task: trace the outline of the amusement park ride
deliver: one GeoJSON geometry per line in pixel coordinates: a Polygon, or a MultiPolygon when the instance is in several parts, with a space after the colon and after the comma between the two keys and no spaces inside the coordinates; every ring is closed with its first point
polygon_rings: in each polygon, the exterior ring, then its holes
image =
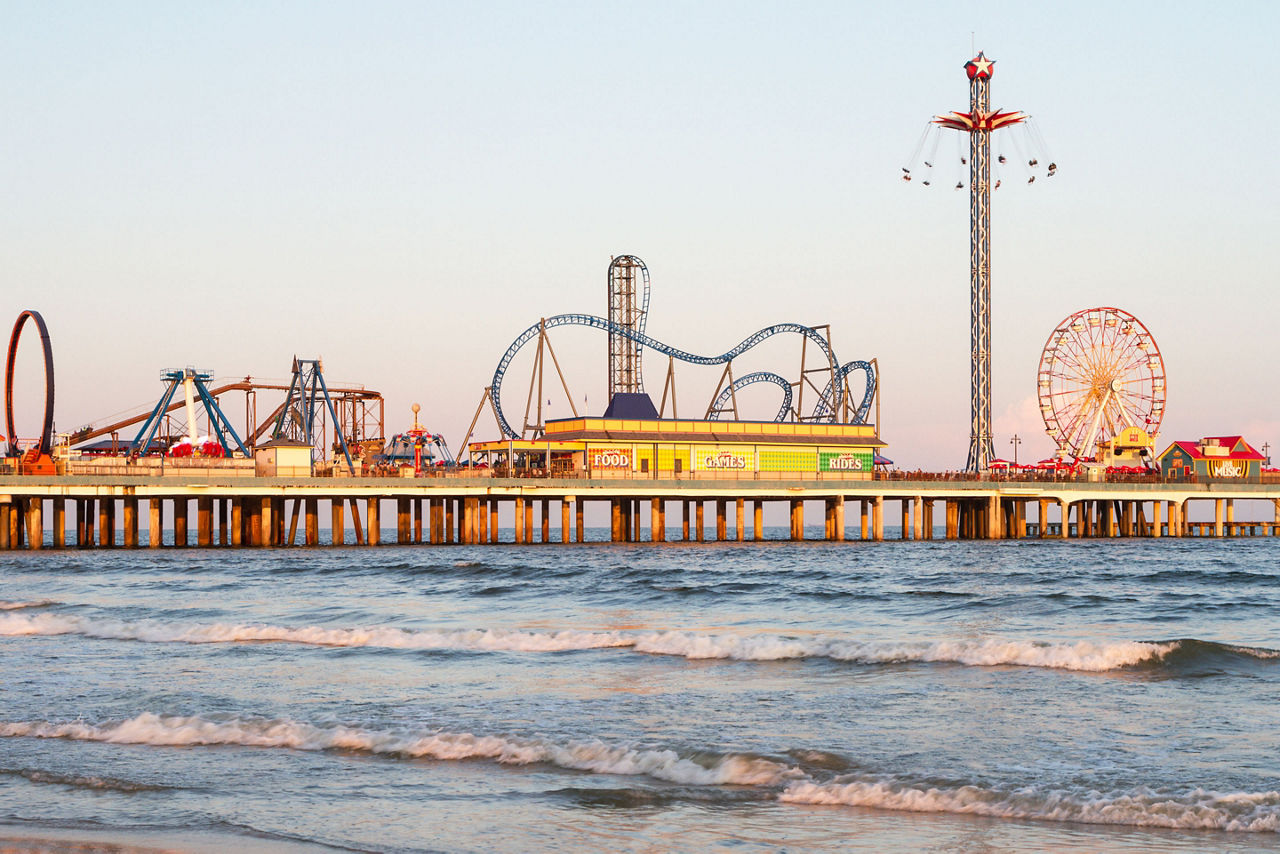
{"type": "Polygon", "coordinates": [[[1056,442],[1058,458],[1101,459],[1115,440],[1127,430],[1139,429],[1149,447],[1155,442],[1164,413],[1166,388],[1163,358],[1150,331],[1136,317],[1118,308],[1101,307],[1078,311],[1061,322],[1050,335],[1041,356],[1037,378],[1039,405],[1048,435],[1056,442]]]}
{"type": "Polygon", "coordinates": [[[543,401],[545,358],[549,356],[574,418],[580,414],[547,332],[562,325],[600,329],[608,335],[608,385],[610,405],[606,418],[620,405],[639,405],[649,411],[626,417],[678,418],[675,395],[676,361],[699,366],[724,366],[703,416],[704,420],[742,419],[736,396],[743,388],[758,383],[772,383],[782,390],[782,401],[772,421],[866,424],[879,391],[876,360],[840,362],[831,346],[829,327],[782,323],[760,329],[720,355],[699,355],[672,347],[645,334],[650,294],[650,278],[646,265],[635,255],[614,256],[607,271],[609,318],[583,314],[564,314],[543,318],[520,333],[500,358],[490,385],[485,388],[461,448],[466,448],[486,403],[491,409],[502,437],[513,439],[539,439],[545,432],[543,401]],[[767,339],[780,335],[799,335],[801,344],[800,365],[794,380],[770,371],[758,371],[734,378],[733,361],[767,339]],[[518,431],[509,419],[502,404],[502,386],[510,365],[523,347],[535,339],[537,343],[522,425],[518,431]],[[645,347],[669,358],[660,405],[655,408],[645,391],[640,358],[645,347]],[[850,375],[861,371],[863,381],[857,395],[850,388],[850,375]],[[805,388],[811,390],[811,406],[805,410],[805,388]]]}
{"type": "Polygon", "coordinates": [[[163,371],[160,378],[167,383],[165,391],[150,412],[133,415],[100,427],[86,427],[70,435],[71,444],[80,446],[102,436],[117,437],[129,428],[142,424],[133,440],[120,448],[135,458],[155,451],[157,438],[162,449],[174,448],[180,441],[194,450],[195,455],[228,457],[250,456],[257,445],[275,439],[288,439],[312,446],[314,460],[325,460],[340,453],[351,471],[355,455],[367,450],[373,454],[381,450],[383,433],[383,399],[381,393],[354,385],[327,386],[320,361],[294,359],[290,384],[256,382],[249,378],[211,388],[213,372],[192,367],[163,371]],[[219,401],[231,391],[245,394],[245,439],[241,441],[219,401]],[[284,400],[262,421],[257,421],[257,394],[263,392],[286,392],[284,400]],[[179,386],[185,390],[182,399],[174,402],[179,386]]]}
{"type": "MultiPolygon", "coordinates": [[[[969,134],[968,155],[959,154],[959,163],[969,169],[971,261],[970,327],[971,337],[971,431],[966,471],[986,472],[995,456],[992,438],[990,201],[991,185],[991,134],[998,130],[1026,124],[1030,117],[1019,111],[990,110],[990,84],[994,63],[981,52],[964,65],[970,84],[970,111],[936,116],[931,122],[932,127],[953,129],[969,134]]],[[[926,176],[920,183],[924,186],[932,186],[938,137],[935,132],[932,146],[924,161],[926,176]]],[[[925,133],[909,166],[903,168],[903,179],[911,182],[916,161],[924,147],[925,133]]],[[[1029,154],[1020,153],[1016,160],[1025,162],[1030,170],[1039,166],[1040,156],[1034,151],[1029,154]]],[[[1004,154],[997,154],[997,168],[1006,165],[1010,158],[1004,154]]],[[[1050,177],[1056,174],[1057,164],[1050,161],[1045,174],[1050,177]]],[[[956,190],[964,187],[962,179],[955,184],[956,190]]],[[[1033,183],[1037,175],[1031,174],[1027,183],[1033,183]]]]}

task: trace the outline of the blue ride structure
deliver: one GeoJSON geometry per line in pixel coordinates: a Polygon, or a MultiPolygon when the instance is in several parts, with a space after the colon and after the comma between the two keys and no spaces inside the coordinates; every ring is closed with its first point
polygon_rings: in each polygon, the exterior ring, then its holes
{"type": "Polygon", "coordinates": [[[725,352],[715,355],[702,355],[674,347],[649,336],[644,330],[649,300],[649,278],[647,268],[634,256],[618,256],[610,263],[610,318],[578,313],[561,314],[541,319],[521,332],[502,355],[496,367],[487,394],[495,419],[505,438],[523,438],[503,412],[501,392],[506,373],[519,352],[534,339],[539,339],[539,365],[547,330],[567,326],[599,329],[609,336],[609,398],[619,392],[644,392],[639,357],[646,347],[675,361],[702,366],[726,365],[727,385],[723,381],[713,402],[707,411],[706,420],[717,420],[725,411],[737,411],[729,405],[743,388],[758,383],[773,383],[781,388],[784,396],[773,421],[796,420],[838,423],[843,411],[849,423],[866,424],[879,385],[875,363],[861,360],[840,363],[827,338],[818,328],[796,323],[778,323],[756,331],[725,352]],[[757,371],[733,380],[727,366],[756,346],[778,335],[796,335],[818,348],[824,367],[806,370],[802,362],[800,379],[793,382],[774,372],[757,371]],[[794,390],[809,381],[805,375],[820,370],[829,376],[825,387],[819,393],[811,411],[807,415],[793,408],[794,390]],[[849,375],[861,371],[865,380],[860,398],[849,391],[849,375]]]}

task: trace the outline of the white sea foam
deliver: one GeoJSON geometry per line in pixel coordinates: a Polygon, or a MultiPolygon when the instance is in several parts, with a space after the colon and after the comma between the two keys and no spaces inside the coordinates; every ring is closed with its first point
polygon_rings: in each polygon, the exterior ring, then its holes
{"type": "Polygon", "coordinates": [[[1127,793],[1075,793],[1056,790],[1040,791],[1031,787],[1004,792],[973,786],[958,786],[949,788],[923,787],[894,782],[859,780],[847,782],[818,783],[807,781],[794,782],[779,796],[783,802],[818,805],[844,805],[919,812],[943,812],[1007,818],[1155,827],[1260,832],[1280,832],[1280,792],[1246,793],[1216,793],[1197,788],[1180,794],[1157,793],[1145,789],[1127,793]]]}
{"type": "Polygon", "coordinates": [[[153,620],[127,621],[43,612],[35,613],[0,613],[0,636],[75,634],[90,637],[162,643],[199,643],[274,642],[333,647],[370,647],[396,649],[549,652],[610,648],[633,648],[636,652],[696,659],[722,659],[754,661],[818,658],[866,664],[926,662],[980,666],[1013,665],[1102,672],[1158,659],[1177,648],[1179,642],[1048,643],[1019,640],[993,639],[907,643],[883,642],[818,637],[794,638],[777,635],[706,634],[677,631],[638,633],[575,630],[535,631],[493,629],[423,630],[383,626],[349,628],[316,626],[292,627],[264,624],[198,624],[153,620]]]}
{"type": "Polygon", "coordinates": [[[1042,643],[1029,641],[994,639],[913,643],[866,642],[823,638],[797,639],[775,636],[700,635],[682,632],[665,632],[638,637],[635,646],[636,651],[701,659],[774,660],[808,658],[822,658],[868,664],[904,662],[947,662],[971,665],[1017,665],[1083,671],[1105,671],[1137,664],[1164,656],[1177,647],[1177,643],[1113,642],[1042,643]]]}
{"type": "Polygon", "coordinates": [[[191,643],[277,642],[340,647],[373,647],[403,649],[452,649],[488,651],[549,652],[632,645],[630,639],[615,632],[594,632],[567,630],[551,632],[507,630],[413,630],[394,627],[332,628],[316,626],[294,628],[264,624],[190,624],[160,621],[125,621],[46,613],[34,614],[0,614],[0,636],[75,634],[90,637],[163,643],[168,642],[191,643]]]}
{"type": "Polygon", "coordinates": [[[643,776],[689,785],[750,785],[775,786],[802,776],[796,768],[764,758],[729,754],[706,765],[668,750],[613,746],[597,741],[558,744],[541,739],[526,739],[458,733],[379,730],[333,724],[320,726],[287,720],[212,720],[199,717],[165,716],[148,713],[127,720],[101,725],[72,722],[35,721],[0,723],[0,737],[56,738],[122,744],[162,746],[227,745],[318,751],[343,750],[434,760],[485,759],[514,766],[541,763],[600,774],[643,776]]]}

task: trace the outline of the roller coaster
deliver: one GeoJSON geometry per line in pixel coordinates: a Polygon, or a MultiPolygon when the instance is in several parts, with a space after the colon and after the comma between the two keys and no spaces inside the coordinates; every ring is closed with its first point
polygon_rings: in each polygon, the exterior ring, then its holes
{"type": "MultiPolygon", "coordinates": [[[[499,360],[486,396],[504,438],[519,439],[532,428],[535,437],[542,431],[541,415],[530,425],[527,411],[523,431],[517,431],[503,411],[501,391],[506,374],[517,354],[536,337],[538,341],[534,383],[541,387],[542,354],[549,329],[566,326],[587,327],[607,332],[610,342],[610,393],[615,390],[614,378],[619,372],[615,350],[624,353],[631,363],[626,390],[640,392],[644,390],[639,368],[640,354],[646,347],[671,359],[667,382],[674,398],[674,361],[703,366],[727,366],[704,418],[715,421],[727,411],[737,415],[736,394],[744,388],[757,383],[773,383],[781,388],[784,396],[773,421],[798,420],[824,422],[866,423],[878,388],[876,364],[866,361],[839,362],[828,340],[817,328],[795,323],[780,323],[758,330],[727,351],[718,355],[699,355],[661,342],[643,332],[649,301],[649,272],[635,256],[618,256],[610,266],[611,293],[610,297],[611,313],[615,300],[614,274],[621,260],[640,270],[643,288],[641,305],[630,312],[631,323],[586,314],[568,313],[545,318],[521,331],[499,360]],[[802,350],[801,378],[793,382],[774,372],[758,371],[733,379],[732,361],[771,337],[788,334],[801,336],[803,343],[815,345],[823,358],[821,368],[805,368],[802,350]],[[805,415],[793,401],[807,382],[819,393],[811,411],[805,415]],[[849,375],[861,371],[865,381],[860,398],[855,399],[848,386],[849,375]],[[827,375],[827,383],[820,391],[806,376],[816,371],[827,375]]],[[[573,398],[561,373],[560,379],[572,407],[573,398]]],[[[531,384],[529,399],[533,400],[534,389],[531,384]]],[[[664,409],[667,389],[663,390],[664,409]]]]}

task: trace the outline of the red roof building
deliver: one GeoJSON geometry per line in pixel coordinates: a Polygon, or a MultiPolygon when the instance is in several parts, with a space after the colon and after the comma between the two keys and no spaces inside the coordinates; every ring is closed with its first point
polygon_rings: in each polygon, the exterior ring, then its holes
{"type": "Polygon", "coordinates": [[[1162,472],[1169,478],[1182,479],[1193,475],[1197,478],[1227,478],[1256,480],[1261,472],[1261,467],[1266,458],[1244,440],[1241,435],[1202,438],[1199,442],[1174,441],[1159,457],[1162,472]]]}

